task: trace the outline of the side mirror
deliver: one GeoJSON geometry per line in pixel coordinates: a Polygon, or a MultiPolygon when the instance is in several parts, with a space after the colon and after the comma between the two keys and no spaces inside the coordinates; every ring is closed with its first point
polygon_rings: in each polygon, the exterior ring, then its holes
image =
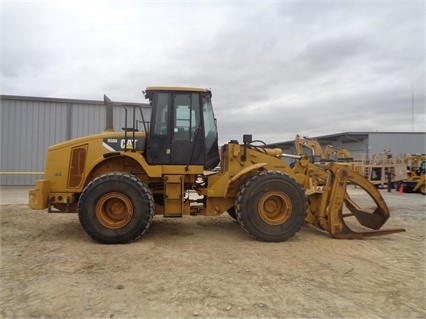
{"type": "Polygon", "coordinates": [[[243,144],[246,145],[252,143],[252,135],[250,134],[244,134],[243,137],[243,144]]]}

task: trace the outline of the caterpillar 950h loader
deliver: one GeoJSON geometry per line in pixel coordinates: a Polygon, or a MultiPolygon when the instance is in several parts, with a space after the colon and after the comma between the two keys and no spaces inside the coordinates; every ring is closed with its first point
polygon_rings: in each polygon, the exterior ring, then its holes
{"type": "Polygon", "coordinates": [[[144,121],[141,110],[133,109],[133,125],[120,132],[112,132],[111,101],[105,96],[107,127],[103,133],[67,141],[50,147],[46,158],[45,179],[36,181],[36,187],[29,193],[29,206],[34,209],[61,212],[78,212],[80,223],[87,233],[96,241],[109,244],[132,242],[145,233],[156,214],[166,217],[180,217],[184,215],[199,215],[216,216],[226,212],[237,220],[246,231],[257,240],[276,242],[286,240],[298,232],[305,221],[330,233],[334,238],[359,238],[405,231],[401,229],[379,230],[389,217],[389,210],[379,192],[365,179],[353,172],[336,164],[331,164],[324,168],[311,164],[307,158],[293,156],[297,161],[295,166],[291,167],[282,160],[282,149],[268,149],[264,145],[252,140],[251,135],[244,135],[242,144],[232,140],[219,150],[217,129],[211,102],[212,93],[209,89],[169,87],[149,87],[143,92],[152,106],[152,117],[149,123],[144,121]],[[345,189],[348,183],[359,185],[370,197],[373,207],[366,210],[359,207],[351,198],[345,189]],[[348,217],[352,217],[357,224],[372,229],[367,231],[356,231],[349,228],[348,217]]]}

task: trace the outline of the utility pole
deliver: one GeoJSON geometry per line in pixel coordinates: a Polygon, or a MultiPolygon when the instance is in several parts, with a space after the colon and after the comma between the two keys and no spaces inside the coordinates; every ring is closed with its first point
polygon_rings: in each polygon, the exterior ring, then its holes
{"type": "Polygon", "coordinates": [[[412,97],[411,101],[412,107],[412,132],[414,132],[414,93],[413,82],[412,84],[412,97]]]}

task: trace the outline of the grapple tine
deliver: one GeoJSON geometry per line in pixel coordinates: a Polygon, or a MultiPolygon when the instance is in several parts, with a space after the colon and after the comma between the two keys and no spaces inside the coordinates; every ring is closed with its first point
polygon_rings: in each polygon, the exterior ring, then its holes
{"type": "Polygon", "coordinates": [[[310,210],[313,215],[317,214],[317,218],[313,218],[313,224],[329,232],[332,237],[342,239],[358,239],[375,236],[386,235],[405,231],[405,229],[388,229],[380,230],[390,216],[389,210],[383,198],[378,190],[367,180],[360,175],[345,167],[334,163],[327,166],[329,174],[325,190],[321,197],[321,203],[319,211],[310,210]],[[362,209],[354,202],[346,191],[346,187],[349,183],[360,187],[369,195],[374,202],[376,206],[372,212],[367,212],[362,209]],[[371,231],[355,230],[351,229],[345,221],[345,218],[354,216],[360,225],[374,230],[371,231]],[[343,214],[343,205],[352,213],[350,214],[343,214]]]}
{"type": "MultiPolygon", "coordinates": [[[[405,232],[405,229],[386,229],[380,230],[380,227],[383,226],[390,216],[390,214],[387,206],[377,206],[375,210],[372,213],[366,212],[359,208],[356,204],[350,197],[347,193],[344,201],[346,206],[361,225],[374,230],[370,231],[355,231],[349,228],[345,222],[343,217],[349,217],[341,215],[341,222],[344,226],[341,231],[335,232],[331,235],[335,238],[342,239],[361,239],[367,237],[371,237],[385,235],[402,232],[405,232]]],[[[376,196],[380,196],[381,197],[380,193],[376,190],[377,192],[376,196]]],[[[373,194],[369,194],[373,198],[374,200],[373,194]]],[[[375,204],[380,203],[378,200],[375,204]]]]}
{"type": "Polygon", "coordinates": [[[407,230],[400,228],[402,229],[388,229],[372,231],[356,232],[355,232],[350,229],[346,227],[344,231],[337,233],[332,234],[333,237],[337,239],[361,239],[367,237],[371,237],[385,235],[396,233],[404,232],[407,230]]]}
{"type": "Polygon", "coordinates": [[[348,194],[345,200],[345,205],[351,212],[353,214],[360,224],[371,229],[380,229],[385,223],[388,219],[390,215],[387,207],[379,207],[379,206],[375,209],[373,213],[365,212],[358,208],[358,206],[350,198],[348,194]]]}

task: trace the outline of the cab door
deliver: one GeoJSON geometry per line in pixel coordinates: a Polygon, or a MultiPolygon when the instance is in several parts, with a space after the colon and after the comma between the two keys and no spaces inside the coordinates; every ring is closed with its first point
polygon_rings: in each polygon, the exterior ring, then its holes
{"type": "Polygon", "coordinates": [[[204,164],[204,132],[202,122],[200,103],[200,97],[198,93],[184,92],[156,92],[153,101],[153,113],[150,133],[147,151],[147,159],[150,164],[159,164],[188,165],[204,164]]]}
{"type": "Polygon", "coordinates": [[[183,92],[181,93],[172,93],[173,107],[172,125],[173,131],[171,135],[171,155],[170,164],[176,164],[188,165],[204,164],[204,155],[203,142],[204,138],[203,127],[201,120],[200,103],[199,93],[194,93],[183,92]]]}
{"type": "Polygon", "coordinates": [[[170,117],[171,111],[171,94],[164,92],[158,92],[154,95],[152,103],[153,107],[150,128],[150,133],[148,137],[147,150],[147,159],[148,163],[153,165],[160,164],[170,164],[171,135],[171,131],[170,127],[171,123],[170,117]]]}

